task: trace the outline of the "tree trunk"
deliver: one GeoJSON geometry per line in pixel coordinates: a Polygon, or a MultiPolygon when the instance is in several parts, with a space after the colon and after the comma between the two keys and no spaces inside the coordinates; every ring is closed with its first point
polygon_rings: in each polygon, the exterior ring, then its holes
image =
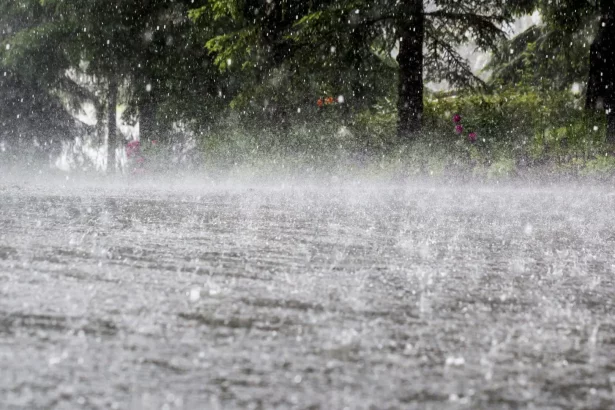
{"type": "Polygon", "coordinates": [[[118,85],[115,75],[111,75],[109,82],[108,113],[108,133],[107,146],[108,150],[107,155],[107,172],[115,172],[116,166],[116,154],[115,156],[117,145],[117,126],[116,121],[118,85]]]}
{"type": "Polygon", "coordinates": [[[615,143],[615,47],[612,46],[615,44],[615,3],[611,0],[601,0],[600,5],[601,18],[598,32],[590,48],[590,69],[587,87],[586,106],[587,109],[600,109],[606,111],[607,119],[607,131],[606,140],[611,143],[615,143]]]}
{"type": "Polygon", "coordinates": [[[96,124],[96,145],[104,145],[105,141],[105,106],[103,100],[95,102],[96,116],[97,121],[96,124]]]}
{"type": "Polygon", "coordinates": [[[157,104],[152,97],[146,96],[139,102],[139,137],[142,142],[159,139],[156,132],[156,124],[157,104]]]}
{"type": "Polygon", "coordinates": [[[607,111],[607,116],[606,114],[607,119],[606,140],[607,142],[611,143],[615,143],[615,107],[607,111]]]}
{"type": "Polygon", "coordinates": [[[424,9],[423,0],[402,0],[400,7],[400,16],[397,22],[397,27],[400,41],[397,59],[399,66],[398,102],[398,136],[400,140],[414,139],[422,129],[423,103],[423,61],[424,23],[424,9]]]}

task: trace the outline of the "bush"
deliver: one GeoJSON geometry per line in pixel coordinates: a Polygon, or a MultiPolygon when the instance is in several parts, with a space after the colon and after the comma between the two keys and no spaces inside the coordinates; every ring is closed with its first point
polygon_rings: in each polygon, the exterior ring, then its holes
{"type": "Polygon", "coordinates": [[[237,115],[215,125],[199,139],[199,148],[206,163],[213,167],[231,168],[241,165],[267,164],[272,167],[303,169],[349,166],[381,171],[386,170],[404,175],[424,174],[437,176],[468,175],[489,178],[502,178],[514,175],[529,167],[546,167],[566,173],[588,174],[606,172],[612,167],[613,157],[603,158],[608,149],[603,140],[606,125],[603,117],[583,110],[583,99],[568,92],[538,92],[532,89],[522,90],[514,89],[488,94],[467,93],[456,95],[431,95],[426,101],[424,115],[424,132],[420,138],[408,144],[396,138],[397,119],[395,101],[385,98],[370,108],[356,113],[338,109],[309,111],[302,120],[283,127],[266,126],[237,115]],[[464,130],[461,135],[456,133],[452,117],[459,113],[464,130]],[[467,138],[470,131],[477,134],[476,142],[472,142],[467,138]]]}
{"type": "Polygon", "coordinates": [[[492,157],[494,153],[505,151],[517,162],[524,161],[539,162],[575,153],[581,153],[586,157],[591,157],[604,149],[605,121],[602,116],[587,112],[583,108],[583,98],[568,92],[548,92],[540,93],[532,89],[522,90],[501,90],[500,92],[486,95],[478,94],[464,94],[456,96],[436,96],[426,102],[426,128],[452,135],[451,117],[455,113],[460,114],[464,121],[465,130],[477,132],[478,138],[476,146],[486,158],[492,157]]]}

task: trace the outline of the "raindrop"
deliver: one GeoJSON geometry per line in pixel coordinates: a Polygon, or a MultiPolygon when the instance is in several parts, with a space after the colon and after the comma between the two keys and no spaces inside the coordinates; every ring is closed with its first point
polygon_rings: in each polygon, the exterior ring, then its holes
{"type": "Polygon", "coordinates": [[[56,356],[52,356],[54,357],[49,358],[48,362],[50,366],[54,366],[61,362],[61,358],[56,356]]]}
{"type": "Polygon", "coordinates": [[[445,364],[446,366],[450,366],[459,367],[464,365],[465,363],[465,359],[462,357],[447,357],[445,364]]]}
{"type": "Polygon", "coordinates": [[[189,295],[189,299],[191,302],[195,302],[199,300],[201,296],[201,289],[199,288],[194,288],[190,290],[189,295]]]}
{"type": "Polygon", "coordinates": [[[147,92],[151,92],[152,88],[152,85],[151,84],[147,84],[145,88],[147,92]]]}
{"type": "Polygon", "coordinates": [[[524,230],[525,235],[531,235],[533,231],[533,226],[529,223],[525,225],[524,230]]]}

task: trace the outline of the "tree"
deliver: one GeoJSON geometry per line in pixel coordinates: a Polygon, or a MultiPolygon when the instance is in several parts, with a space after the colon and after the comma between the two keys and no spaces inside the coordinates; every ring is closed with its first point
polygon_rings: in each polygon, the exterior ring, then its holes
{"type": "MultiPolygon", "coordinates": [[[[11,16],[15,22],[5,40],[7,45],[2,62],[15,75],[20,77],[23,81],[36,87],[45,94],[49,95],[57,106],[68,105],[75,111],[79,110],[84,102],[89,101],[100,108],[100,98],[91,90],[74,81],[70,73],[79,70],[84,59],[86,49],[85,45],[92,37],[87,32],[87,21],[74,18],[74,12],[78,7],[77,2],[56,3],[53,1],[27,0],[23,2],[9,2],[3,5],[5,16],[11,16]]],[[[50,133],[50,128],[38,129],[38,134],[50,133]]],[[[72,118],[69,113],[65,113],[65,117],[72,118]]]]}
{"type": "Polygon", "coordinates": [[[615,52],[612,45],[615,40],[615,4],[610,0],[562,0],[556,3],[544,0],[533,0],[517,11],[521,14],[539,11],[543,21],[540,25],[530,27],[524,32],[502,43],[488,67],[493,70],[492,82],[502,84],[516,84],[523,83],[540,87],[547,90],[568,90],[575,83],[586,84],[586,109],[591,110],[599,109],[607,113],[607,141],[615,143],[615,52]]]}
{"type": "Polygon", "coordinates": [[[503,36],[501,25],[512,20],[515,7],[508,6],[504,0],[473,0],[469,1],[441,0],[426,2],[419,0],[339,1],[333,0],[295,1],[232,1],[212,0],[209,5],[195,10],[193,16],[229,21],[228,29],[207,43],[209,50],[216,54],[216,61],[222,69],[227,69],[227,61],[233,61],[245,69],[262,71],[264,67],[278,66],[289,61],[296,61],[313,72],[320,67],[343,63],[334,67],[341,73],[360,72],[359,80],[353,83],[343,78],[342,83],[358,89],[370,90],[371,72],[384,73],[386,67],[395,67],[398,79],[398,134],[401,139],[413,138],[420,132],[423,112],[423,77],[432,80],[445,80],[454,86],[476,86],[483,83],[472,72],[468,64],[456,50],[456,46],[473,40],[480,49],[492,49],[503,36]],[[390,58],[392,51],[397,53],[395,61],[390,58]]]}
{"type": "Polygon", "coordinates": [[[188,0],[164,1],[159,0],[148,2],[146,7],[141,1],[133,1],[131,10],[125,13],[133,16],[131,23],[133,35],[137,40],[132,43],[127,75],[128,81],[126,102],[128,106],[126,113],[139,119],[140,135],[141,140],[164,140],[173,124],[181,121],[196,123],[197,127],[212,120],[218,110],[216,106],[218,93],[225,88],[225,79],[211,63],[211,58],[203,47],[203,43],[208,37],[208,30],[197,29],[188,17],[188,5],[199,4],[188,0]]]}
{"type": "Polygon", "coordinates": [[[208,118],[207,110],[213,111],[211,101],[218,93],[217,81],[220,75],[211,66],[211,60],[202,46],[202,39],[188,17],[188,7],[200,3],[191,0],[75,0],[70,1],[46,0],[47,5],[54,8],[54,15],[73,22],[73,26],[79,28],[70,36],[65,37],[66,42],[76,42],[82,52],[74,65],[87,61],[86,74],[105,79],[113,86],[113,77],[122,91],[118,95],[128,107],[125,114],[139,118],[142,139],[164,139],[164,132],[174,122],[202,117],[208,118]]]}
{"type": "Polygon", "coordinates": [[[137,118],[141,126],[141,138],[161,140],[174,122],[205,121],[215,113],[212,102],[218,93],[220,75],[212,66],[210,58],[202,46],[204,40],[188,18],[188,5],[199,5],[191,0],[26,0],[22,2],[3,2],[0,6],[22,24],[16,25],[6,39],[13,44],[4,61],[16,72],[25,71],[29,78],[47,92],[71,102],[76,110],[87,100],[97,107],[99,122],[107,117],[108,164],[114,164],[118,137],[115,121],[118,102],[126,103],[125,119],[137,118]],[[85,74],[92,84],[90,88],[76,83],[68,73],[85,74]],[[106,106],[107,115],[101,115],[106,106]]]}
{"type": "Polygon", "coordinates": [[[318,43],[317,33],[299,33],[296,29],[298,19],[309,14],[311,7],[324,2],[284,1],[275,0],[223,1],[211,1],[207,6],[193,10],[192,17],[203,27],[213,27],[213,36],[205,43],[219,69],[228,75],[232,84],[227,95],[231,105],[246,121],[266,125],[283,132],[301,116],[298,112],[311,112],[316,109],[317,98],[325,96],[342,96],[356,108],[374,102],[386,87],[386,80],[390,77],[391,69],[366,46],[365,33],[359,30],[344,38],[338,37],[327,43],[318,43]]]}
{"type": "Polygon", "coordinates": [[[396,60],[399,66],[398,95],[398,137],[403,138],[411,137],[421,131],[423,111],[423,66],[424,62],[423,49],[425,38],[425,11],[423,0],[402,0],[400,4],[400,16],[396,23],[396,32],[399,36],[399,49],[396,60]]]}
{"type": "Polygon", "coordinates": [[[599,5],[600,21],[598,32],[591,46],[589,62],[590,67],[587,88],[587,92],[586,107],[592,109],[599,108],[605,110],[607,118],[607,127],[606,138],[608,142],[615,143],[615,26],[615,3],[611,0],[601,0],[599,5]]]}
{"type": "Polygon", "coordinates": [[[73,90],[72,96],[85,96],[87,90],[82,90],[65,74],[70,64],[64,52],[59,52],[57,47],[59,35],[57,28],[49,19],[49,15],[37,0],[19,2],[0,2],[0,140],[8,143],[9,147],[20,148],[31,147],[35,141],[42,147],[58,149],[58,142],[73,137],[85,127],[73,118],[67,109],[73,106],[74,100],[59,94],[61,90],[73,90]]]}

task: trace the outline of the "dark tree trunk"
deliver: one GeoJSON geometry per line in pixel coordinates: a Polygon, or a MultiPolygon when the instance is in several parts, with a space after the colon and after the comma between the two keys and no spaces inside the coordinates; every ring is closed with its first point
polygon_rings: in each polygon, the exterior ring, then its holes
{"type": "Polygon", "coordinates": [[[423,111],[423,58],[424,26],[424,9],[423,0],[402,0],[400,7],[401,12],[397,25],[400,41],[397,59],[399,66],[398,105],[398,137],[402,140],[415,138],[421,130],[423,111]]]}
{"type": "Polygon", "coordinates": [[[606,138],[607,142],[611,143],[615,143],[615,107],[611,106],[610,110],[608,110],[606,115],[607,121],[606,138]]]}
{"type": "Polygon", "coordinates": [[[118,88],[117,78],[113,74],[109,81],[108,114],[108,137],[107,142],[108,146],[107,159],[107,172],[115,172],[116,160],[116,156],[115,154],[117,146],[117,127],[116,120],[118,88]]]}
{"type": "Polygon", "coordinates": [[[157,126],[156,122],[157,108],[157,104],[153,98],[149,96],[145,96],[139,103],[139,135],[141,141],[146,141],[157,140],[157,126]]]}
{"type": "Polygon", "coordinates": [[[104,145],[105,141],[105,121],[104,123],[105,115],[105,106],[103,101],[99,101],[95,103],[96,107],[96,116],[97,120],[96,127],[96,136],[97,140],[96,143],[100,145],[104,145]]]}
{"type": "Polygon", "coordinates": [[[606,138],[607,142],[615,143],[615,2],[612,0],[601,0],[600,5],[601,19],[598,33],[591,46],[590,53],[590,69],[587,87],[586,109],[601,109],[606,111],[607,115],[607,133],[606,138]]]}

